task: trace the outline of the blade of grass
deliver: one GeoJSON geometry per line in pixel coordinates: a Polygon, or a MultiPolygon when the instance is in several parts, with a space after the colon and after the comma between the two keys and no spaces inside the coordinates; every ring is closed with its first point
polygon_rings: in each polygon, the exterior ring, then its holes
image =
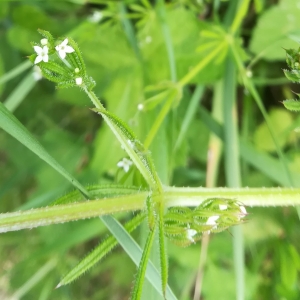
{"type": "Polygon", "coordinates": [[[57,263],[56,259],[52,259],[49,261],[41,267],[38,271],[33,274],[31,278],[30,278],[19,288],[14,292],[10,299],[19,299],[26,295],[33,287],[37,284],[46,276],[47,276],[50,271],[55,267],[57,263]]]}
{"type": "MultiPolygon", "coordinates": [[[[208,150],[208,154],[206,172],[206,187],[211,188],[216,186],[218,174],[219,174],[219,165],[221,157],[222,151],[222,143],[221,139],[211,132],[209,141],[208,150]]],[[[202,238],[198,269],[195,280],[194,296],[193,299],[196,300],[200,299],[202,290],[202,286],[205,269],[206,262],[207,258],[208,247],[210,239],[210,234],[204,233],[202,238]]],[[[220,81],[214,85],[214,92],[212,112],[213,117],[219,121],[223,120],[222,104],[223,96],[223,89],[222,82],[220,81]]]]}
{"type": "Polygon", "coordinates": [[[70,182],[73,186],[77,188],[88,198],[88,193],[82,185],[68,172],[52,157],[38,141],[20,122],[1,102],[0,104],[0,127],[20,142],[47,163],[53,168],[70,182]]]}
{"type": "MultiPolygon", "coordinates": [[[[223,101],[224,133],[224,145],[225,167],[226,182],[228,187],[232,187],[237,188],[241,186],[240,164],[239,159],[239,147],[237,123],[237,111],[235,101],[236,77],[236,70],[234,62],[230,56],[228,56],[226,61],[225,72],[223,81],[224,87],[223,101]]],[[[243,235],[241,226],[236,226],[232,229],[233,235],[234,264],[236,281],[236,300],[242,300],[245,298],[244,263],[244,252],[243,235]]]]}
{"type": "Polygon", "coordinates": [[[13,112],[21,103],[27,95],[35,85],[36,82],[34,78],[32,73],[29,73],[19,84],[13,91],[5,101],[4,104],[9,111],[13,112]]]}
{"type": "Polygon", "coordinates": [[[28,60],[26,60],[26,61],[22,63],[13,69],[2,76],[0,78],[0,84],[2,84],[12,79],[20,74],[31,67],[32,65],[32,63],[28,60]]]}

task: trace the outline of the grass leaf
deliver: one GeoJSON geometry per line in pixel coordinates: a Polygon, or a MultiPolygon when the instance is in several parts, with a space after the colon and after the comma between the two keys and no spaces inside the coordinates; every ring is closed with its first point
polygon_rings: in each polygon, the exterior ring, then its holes
{"type": "Polygon", "coordinates": [[[77,188],[88,198],[88,193],[82,185],[68,172],[51,156],[39,142],[20,122],[1,102],[0,104],[0,127],[8,133],[46,162],[54,169],[67,179],[73,186],[77,188]]]}

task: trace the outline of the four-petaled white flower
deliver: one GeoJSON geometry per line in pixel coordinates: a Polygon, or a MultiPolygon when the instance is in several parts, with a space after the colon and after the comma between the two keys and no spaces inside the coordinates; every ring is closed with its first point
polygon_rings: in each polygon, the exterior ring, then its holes
{"type": "Polygon", "coordinates": [[[66,53],[71,53],[75,51],[71,46],[67,45],[68,43],[68,39],[66,38],[63,42],[55,47],[55,48],[58,52],[60,57],[63,59],[66,57],[66,53]]]}
{"type": "Polygon", "coordinates": [[[225,204],[219,204],[219,209],[222,210],[226,210],[227,209],[227,205],[225,204]]]}
{"type": "Polygon", "coordinates": [[[37,64],[42,61],[47,62],[48,62],[48,48],[49,47],[45,46],[42,48],[39,46],[34,46],[34,49],[37,54],[37,56],[34,62],[34,64],[37,64]]]}
{"type": "Polygon", "coordinates": [[[220,216],[210,216],[207,221],[206,224],[207,225],[217,225],[215,221],[220,218],[218,217],[220,216]]]}
{"type": "Polygon", "coordinates": [[[123,158],[122,160],[117,163],[117,165],[119,168],[123,168],[126,173],[128,172],[131,165],[132,165],[132,161],[126,158],[123,158]]]}
{"type": "Polygon", "coordinates": [[[77,85],[81,85],[83,81],[81,77],[79,77],[75,79],[75,81],[77,85]]]}

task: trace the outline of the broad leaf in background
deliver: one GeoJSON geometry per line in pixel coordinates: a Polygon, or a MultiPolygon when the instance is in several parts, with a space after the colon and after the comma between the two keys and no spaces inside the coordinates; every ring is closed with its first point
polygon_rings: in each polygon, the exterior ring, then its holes
{"type": "Polygon", "coordinates": [[[299,1],[295,0],[282,0],[277,6],[273,6],[260,15],[257,25],[254,29],[250,46],[251,51],[267,60],[285,60],[285,52],[282,48],[288,49],[298,47],[297,43],[291,40],[291,37],[297,37],[300,33],[300,16],[299,1]]]}
{"type": "MultiPolygon", "coordinates": [[[[291,113],[284,109],[277,108],[271,110],[269,115],[273,127],[276,133],[280,147],[284,147],[293,140],[293,135],[295,138],[295,133],[291,132],[290,127],[293,121],[292,117],[292,113],[291,113]]],[[[254,143],[258,149],[259,149],[271,152],[276,150],[272,139],[266,124],[264,122],[256,128],[253,138],[254,138],[254,143]]]]}

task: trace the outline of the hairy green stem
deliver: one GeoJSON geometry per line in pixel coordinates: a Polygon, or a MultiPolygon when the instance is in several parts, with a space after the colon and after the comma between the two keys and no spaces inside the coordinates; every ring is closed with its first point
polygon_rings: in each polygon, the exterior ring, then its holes
{"type": "MultiPolygon", "coordinates": [[[[36,227],[62,223],[125,211],[131,211],[140,210],[145,208],[145,203],[148,192],[138,192],[138,193],[117,197],[107,198],[103,200],[95,200],[56,206],[41,208],[18,212],[6,213],[0,215],[0,232],[4,232],[35,228],[36,227]]],[[[196,207],[209,198],[226,198],[235,199],[247,206],[293,206],[300,205],[300,189],[280,188],[184,188],[164,187],[163,197],[164,207],[181,206],[196,207]]],[[[158,202],[162,197],[161,193],[158,195],[153,195],[153,201],[158,202]]]]}

